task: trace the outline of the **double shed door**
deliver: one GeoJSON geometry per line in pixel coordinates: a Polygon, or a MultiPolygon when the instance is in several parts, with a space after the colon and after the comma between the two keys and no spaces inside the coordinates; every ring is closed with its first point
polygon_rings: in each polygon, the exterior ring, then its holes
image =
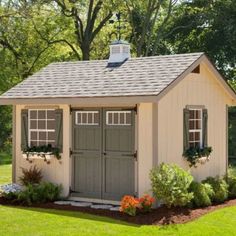
{"type": "Polygon", "coordinates": [[[134,182],[135,150],[135,113],[133,110],[111,109],[86,109],[82,110],[77,110],[73,111],[73,128],[72,147],[73,169],[73,191],[77,193],[77,195],[81,197],[102,199],[111,200],[120,200],[125,195],[134,195],[134,182]]]}

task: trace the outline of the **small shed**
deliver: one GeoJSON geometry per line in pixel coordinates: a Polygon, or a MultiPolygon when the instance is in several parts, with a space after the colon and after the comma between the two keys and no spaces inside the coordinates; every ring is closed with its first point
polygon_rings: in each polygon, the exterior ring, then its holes
{"type": "Polygon", "coordinates": [[[101,202],[118,202],[122,196],[127,194],[139,196],[150,191],[149,171],[155,166],[163,162],[176,164],[191,171],[196,180],[200,180],[208,176],[224,175],[227,168],[227,121],[228,107],[234,104],[236,97],[234,92],[225,81],[204,53],[194,53],[136,58],[130,58],[129,44],[118,41],[110,46],[110,60],[81,61],[53,63],[28,78],[5,93],[0,98],[0,105],[13,105],[13,181],[18,182],[21,175],[21,167],[28,168],[32,165],[36,165],[43,170],[44,179],[56,183],[63,185],[63,196],[72,196],[80,199],[101,202]],[[183,156],[183,152],[188,147],[200,147],[211,146],[213,150],[209,161],[203,165],[199,164],[196,168],[190,168],[189,164],[183,156]],[[51,148],[52,153],[47,153],[46,145],[51,148]]]}

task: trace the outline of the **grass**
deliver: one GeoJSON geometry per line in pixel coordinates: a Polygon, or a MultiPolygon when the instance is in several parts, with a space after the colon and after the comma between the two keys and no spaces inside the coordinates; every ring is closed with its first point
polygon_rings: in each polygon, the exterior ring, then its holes
{"type": "Polygon", "coordinates": [[[133,225],[104,217],[100,217],[77,212],[71,212],[48,209],[24,208],[0,206],[0,218],[1,220],[0,235],[35,236],[66,235],[71,236],[75,235],[98,236],[123,236],[127,235],[131,236],[136,235],[142,236],[146,235],[150,236],[154,235],[163,236],[171,235],[182,236],[186,235],[191,236],[200,235],[204,236],[231,235],[236,235],[236,229],[235,225],[236,219],[236,207],[228,207],[208,214],[195,221],[186,224],[166,226],[161,227],[155,226],[141,226],[133,225]]]}
{"type": "Polygon", "coordinates": [[[0,165],[11,164],[12,160],[11,159],[11,154],[6,152],[0,152],[0,165]]]}
{"type": "Polygon", "coordinates": [[[9,165],[0,165],[0,185],[10,183],[12,182],[11,175],[12,171],[11,173],[12,169],[12,165],[8,164],[9,165]]]}
{"type": "Polygon", "coordinates": [[[11,161],[11,154],[9,154],[4,152],[0,152],[0,185],[8,183],[11,183],[11,172],[12,168],[11,161]]]}
{"type": "MultiPolygon", "coordinates": [[[[13,235],[22,236],[50,236],[65,235],[71,236],[75,235],[98,236],[137,236],[150,236],[154,235],[163,236],[200,236],[236,235],[236,229],[235,225],[236,219],[236,206],[224,208],[208,214],[192,222],[184,224],[158,227],[160,226],[138,226],[115,220],[109,218],[96,216],[77,212],[62,211],[50,209],[26,208],[4,206],[0,206],[0,216],[1,222],[0,231],[0,235],[9,236],[13,235]]],[[[11,182],[11,168],[9,155],[0,153],[0,185],[2,184],[11,182]]]]}

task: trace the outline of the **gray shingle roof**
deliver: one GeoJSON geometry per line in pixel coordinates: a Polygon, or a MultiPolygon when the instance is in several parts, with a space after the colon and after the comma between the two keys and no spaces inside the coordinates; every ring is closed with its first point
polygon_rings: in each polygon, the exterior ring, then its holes
{"type": "Polygon", "coordinates": [[[41,98],[86,97],[98,97],[121,96],[157,95],[172,82],[177,78],[193,63],[204,53],[193,53],[191,54],[180,54],[164,56],[160,56],[136,58],[132,58],[128,60],[121,65],[116,67],[107,67],[107,60],[87,61],[53,63],[31,76],[2,95],[0,98],[41,98]]]}

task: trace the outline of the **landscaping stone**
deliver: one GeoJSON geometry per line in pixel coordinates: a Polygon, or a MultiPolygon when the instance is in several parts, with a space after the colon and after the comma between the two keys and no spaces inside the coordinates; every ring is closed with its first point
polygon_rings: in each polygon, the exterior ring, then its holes
{"type": "Polygon", "coordinates": [[[86,202],[71,202],[72,207],[73,206],[82,207],[89,207],[93,204],[92,203],[86,202]]]}
{"type": "Polygon", "coordinates": [[[109,209],[113,207],[112,205],[98,204],[96,205],[92,205],[91,208],[96,209],[109,209]]]}
{"type": "Polygon", "coordinates": [[[72,201],[55,201],[54,203],[58,205],[70,205],[74,202],[72,201]]]}
{"type": "Polygon", "coordinates": [[[120,210],[120,206],[114,206],[116,207],[112,207],[108,210],[113,211],[119,211],[120,210]]]}

